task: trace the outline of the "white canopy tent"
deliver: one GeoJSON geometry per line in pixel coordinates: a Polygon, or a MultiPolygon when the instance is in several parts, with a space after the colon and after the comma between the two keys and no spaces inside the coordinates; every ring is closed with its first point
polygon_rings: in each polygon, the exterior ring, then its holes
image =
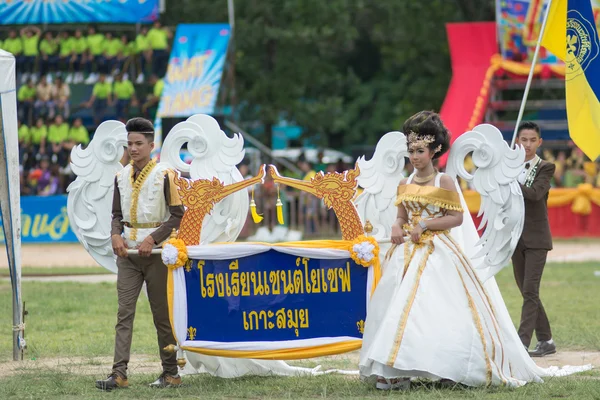
{"type": "Polygon", "coordinates": [[[17,113],[15,70],[16,64],[14,56],[6,51],[0,49],[0,203],[2,214],[2,225],[4,233],[12,287],[13,317],[13,360],[20,360],[24,344],[23,335],[23,320],[21,290],[21,231],[20,198],[19,159],[17,113]]]}

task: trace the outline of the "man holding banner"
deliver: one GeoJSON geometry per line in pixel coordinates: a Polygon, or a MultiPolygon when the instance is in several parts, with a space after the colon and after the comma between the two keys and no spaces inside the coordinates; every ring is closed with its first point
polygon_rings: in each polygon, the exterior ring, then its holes
{"type": "Polygon", "coordinates": [[[175,342],[169,319],[166,288],[167,276],[167,269],[158,254],[151,254],[153,249],[167,239],[173,229],[178,229],[184,212],[176,187],[173,182],[174,174],[163,164],[157,164],[150,156],[154,146],[154,128],[151,122],[142,118],[133,118],[127,122],[126,127],[128,134],[128,152],[132,160],[116,177],[113,202],[113,216],[111,233],[113,250],[117,257],[118,274],[117,279],[118,306],[113,370],[106,380],[96,380],[96,387],[102,390],[109,390],[127,387],[127,366],[129,362],[134,320],[137,300],[144,282],[147,286],[148,297],[157,333],[163,372],[150,386],[159,388],[176,386],[181,383],[175,354],[166,352],[165,347],[175,342]],[[130,254],[127,249],[138,249],[137,254],[130,254]]]}

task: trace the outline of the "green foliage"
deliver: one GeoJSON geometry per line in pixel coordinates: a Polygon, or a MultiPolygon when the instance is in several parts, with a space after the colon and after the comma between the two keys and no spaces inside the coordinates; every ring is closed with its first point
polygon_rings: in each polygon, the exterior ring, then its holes
{"type": "MultiPolygon", "coordinates": [[[[359,144],[375,144],[381,134],[400,127],[404,119],[422,109],[440,110],[451,76],[445,24],[449,22],[464,21],[494,20],[494,0],[429,0],[423,1],[369,0],[236,0],[235,7],[234,60],[230,60],[229,67],[236,69],[227,73],[225,103],[239,105],[237,116],[245,126],[263,126],[266,133],[262,141],[270,143],[272,126],[282,119],[295,122],[303,127],[306,136],[320,139],[320,144],[338,148],[359,144]]],[[[227,22],[227,1],[171,0],[167,4],[166,23],[173,25],[183,22],[227,22]]]]}

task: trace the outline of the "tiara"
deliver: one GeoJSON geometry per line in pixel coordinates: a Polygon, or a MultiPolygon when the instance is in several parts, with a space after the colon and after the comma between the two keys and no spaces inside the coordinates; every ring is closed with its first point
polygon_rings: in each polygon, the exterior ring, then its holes
{"type": "MultiPolygon", "coordinates": [[[[431,135],[427,135],[419,136],[416,132],[411,131],[408,136],[408,144],[409,148],[418,148],[429,147],[430,144],[435,142],[435,136],[431,135]]],[[[434,150],[434,154],[435,153],[441,152],[442,147],[440,143],[434,150]]]]}

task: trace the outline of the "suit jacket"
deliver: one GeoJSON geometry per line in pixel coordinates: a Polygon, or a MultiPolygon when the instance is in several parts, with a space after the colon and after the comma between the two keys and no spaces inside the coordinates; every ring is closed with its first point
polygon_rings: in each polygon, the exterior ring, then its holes
{"type": "Polygon", "coordinates": [[[520,240],[520,244],[526,248],[552,250],[552,238],[550,230],[548,215],[547,200],[549,195],[550,183],[555,171],[555,164],[542,160],[539,165],[533,182],[531,188],[521,185],[525,206],[525,213],[524,228],[520,240]]]}

